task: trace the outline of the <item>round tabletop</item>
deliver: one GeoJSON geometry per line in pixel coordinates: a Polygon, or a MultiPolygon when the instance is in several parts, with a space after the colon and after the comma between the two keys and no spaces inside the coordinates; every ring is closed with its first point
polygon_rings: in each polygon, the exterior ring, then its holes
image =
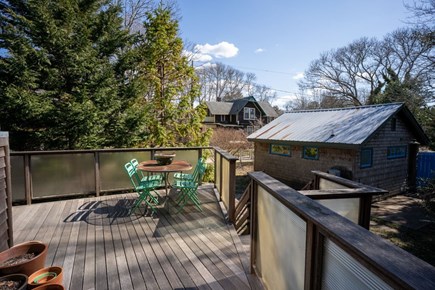
{"type": "Polygon", "coordinates": [[[184,171],[192,169],[192,165],[189,163],[185,161],[178,160],[174,161],[170,164],[166,165],[158,165],[156,160],[149,160],[140,163],[137,168],[138,170],[150,172],[173,172],[184,171]]]}

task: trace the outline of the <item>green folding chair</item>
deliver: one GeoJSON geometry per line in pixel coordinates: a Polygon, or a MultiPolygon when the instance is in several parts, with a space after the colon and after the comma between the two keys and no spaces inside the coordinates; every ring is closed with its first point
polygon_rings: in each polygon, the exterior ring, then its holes
{"type": "Polygon", "coordinates": [[[202,169],[200,168],[205,166],[205,164],[203,158],[199,158],[197,163],[192,174],[186,173],[175,173],[174,176],[175,180],[179,180],[192,181],[198,182],[198,177],[199,171],[202,169]]]}
{"type": "Polygon", "coordinates": [[[139,163],[137,160],[138,159],[131,159],[130,163],[134,166],[135,170],[141,172],[137,174],[141,177],[141,181],[146,181],[155,180],[161,182],[163,182],[163,175],[161,174],[151,174],[147,175],[142,172],[143,171],[137,170],[139,163]]]}
{"type": "Polygon", "coordinates": [[[153,191],[157,193],[155,189],[161,185],[161,182],[154,180],[142,181],[138,175],[133,165],[129,162],[124,165],[124,167],[135,190],[139,196],[135,202],[130,210],[130,214],[133,213],[136,208],[144,202],[151,210],[152,214],[156,212],[155,206],[158,205],[158,199],[150,193],[153,191]]]}
{"type": "Polygon", "coordinates": [[[206,169],[205,165],[198,167],[197,175],[196,176],[196,180],[175,180],[173,185],[179,192],[178,198],[176,200],[177,205],[178,203],[179,208],[178,212],[182,211],[185,205],[190,201],[201,211],[202,210],[198,195],[198,186],[201,181],[206,169]]]}

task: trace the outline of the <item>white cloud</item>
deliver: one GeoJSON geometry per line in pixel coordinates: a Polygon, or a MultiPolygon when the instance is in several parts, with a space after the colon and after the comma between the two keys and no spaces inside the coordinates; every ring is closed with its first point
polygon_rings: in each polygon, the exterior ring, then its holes
{"type": "Polygon", "coordinates": [[[259,54],[257,53],[261,53],[265,51],[263,48],[259,48],[255,50],[254,53],[259,54]]]}
{"type": "Polygon", "coordinates": [[[292,77],[294,80],[298,80],[304,78],[304,73],[302,72],[300,72],[298,73],[292,77]]]}
{"type": "Polygon", "coordinates": [[[281,109],[283,110],[285,109],[285,105],[290,101],[297,99],[297,96],[295,95],[285,95],[283,96],[277,97],[272,103],[273,106],[277,106],[281,109]]]}
{"type": "Polygon", "coordinates": [[[194,50],[203,55],[207,55],[211,57],[222,58],[229,58],[233,57],[237,55],[239,50],[234,44],[224,41],[217,44],[213,45],[207,43],[203,45],[198,44],[194,48],[194,50]]]}

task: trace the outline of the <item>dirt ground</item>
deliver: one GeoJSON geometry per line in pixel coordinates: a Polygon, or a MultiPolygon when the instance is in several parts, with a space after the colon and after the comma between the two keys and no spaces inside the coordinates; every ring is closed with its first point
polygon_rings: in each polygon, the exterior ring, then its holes
{"type": "Polygon", "coordinates": [[[370,230],[374,233],[386,239],[405,250],[434,266],[435,266],[435,214],[430,212],[425,208],[420,200],[410,195],[399,195],[374,203],[372,206],[370,230]]]}

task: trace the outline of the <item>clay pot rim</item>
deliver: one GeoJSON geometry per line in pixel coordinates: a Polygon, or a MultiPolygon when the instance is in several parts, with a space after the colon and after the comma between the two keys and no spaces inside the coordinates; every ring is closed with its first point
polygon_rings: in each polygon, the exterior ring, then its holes
{"type": "Polygon", "coordinates": [[[47,284],[47,282],[43,283],[34,283],[34,280],[41,275],[42,275],[45,273],[54,273],[57,275],[56,276],[49,280],[55,279],[55,278],[60,276],[63,272],[63,268],[59,266],[49,266],[44,268],[43,268],[36,271],[35,272],[28,276],[28,284],[31,286],[41,286],[47,284]]]}
{"type": "Polygon", "coordinates": [[[27,247],[33,244],[40,245],[44,246],[44,249],[34,257],[31,259],[29,259],[21,263],[16,264],[11,266],[11,265],[4,266],[0,266],[0,270],[12,267],[19,266],[26,263],[33,261],[39,257],[41,255],[48,250],[48,245],[44,243],[37,241],[31,241],[27,242],[24,242],[16,245],[2,252],[1,253],[9,251],[22,247],[27,247]]]}
{"type": "Polygon", "coordinates": [[[23,286],[28,285],[28,276],[24,274],[18,273],[14,273],[16,274],[10,274],[3,276],[0,277],[0,280],[4,281],[9,279],[13,281],[17,281],[22,283],[18,286],[21,288],[23,286]],[[12,279],[9,277],[17,277],[20,279],[12,279]]]}

